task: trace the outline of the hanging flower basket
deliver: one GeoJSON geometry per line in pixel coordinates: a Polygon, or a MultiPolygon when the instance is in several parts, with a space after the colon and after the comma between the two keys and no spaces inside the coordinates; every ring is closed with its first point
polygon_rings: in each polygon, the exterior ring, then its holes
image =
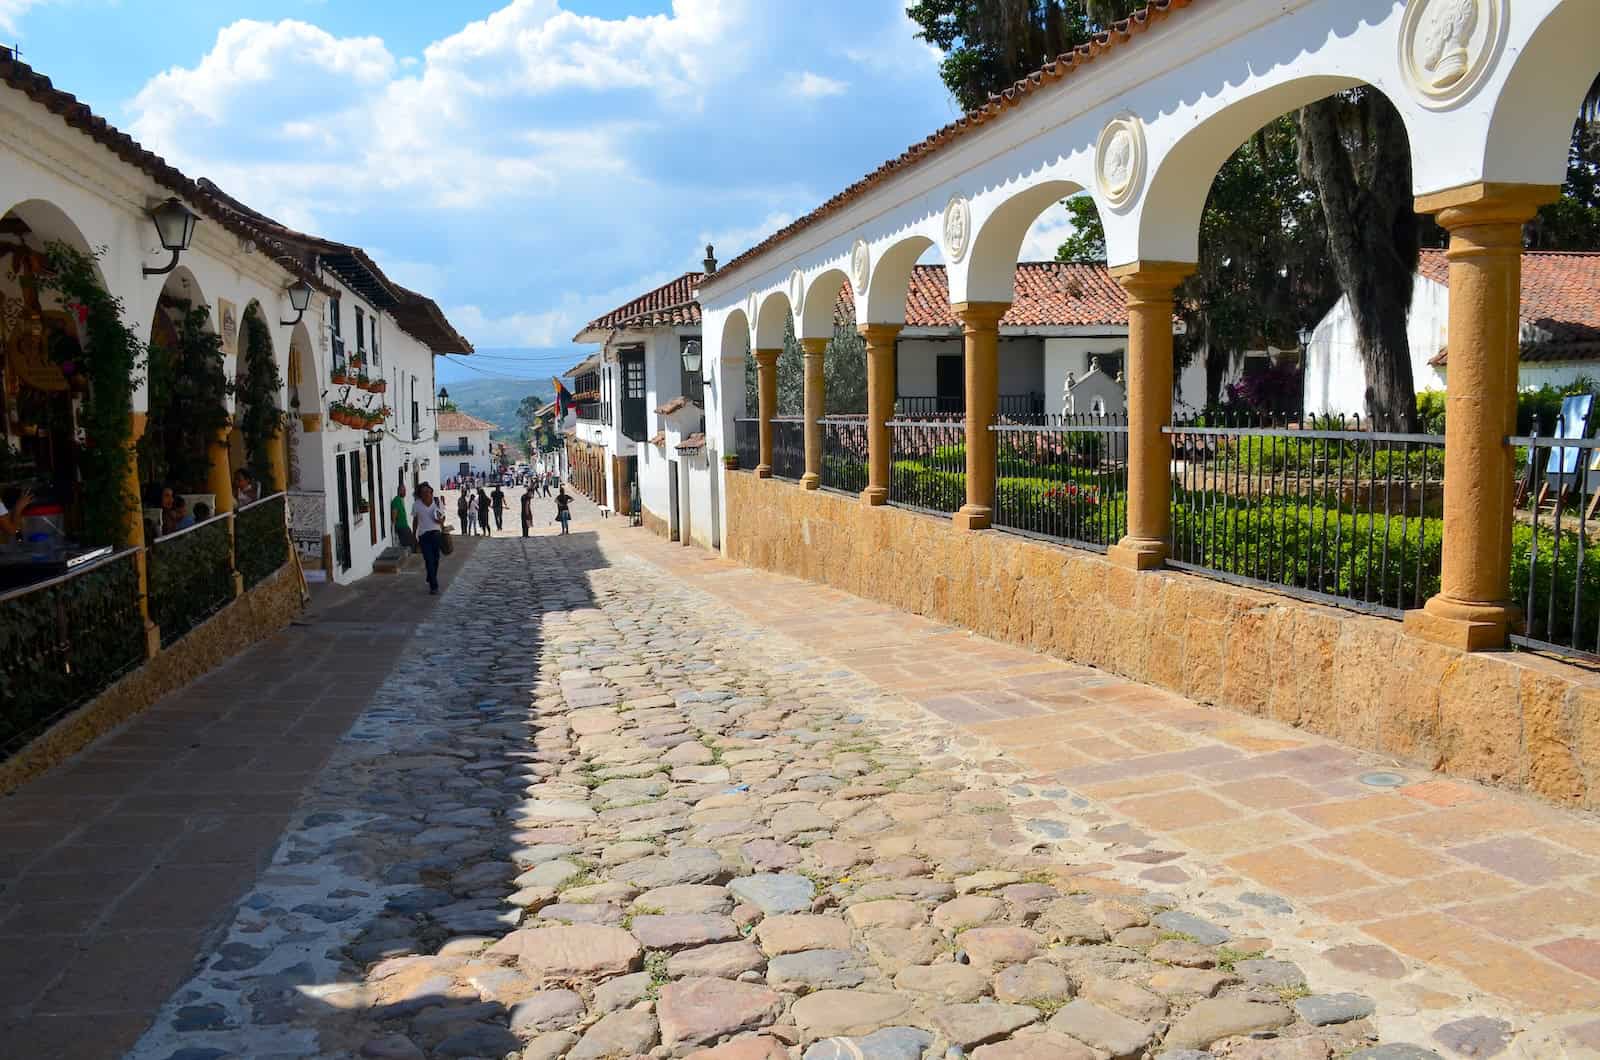
{"type": "Polygon", "coordinates": [[[348,385],[351,381],[350,377],[344,370],[336,369],[332,371],[330,379],[334,385],[348,385]]]}
{"type": "Polygon", "coordinates": [[[371,392],[378,394],[384,394],[387,390],[387,380],[380,379],[372,382],[370,388],[371,392]]]}

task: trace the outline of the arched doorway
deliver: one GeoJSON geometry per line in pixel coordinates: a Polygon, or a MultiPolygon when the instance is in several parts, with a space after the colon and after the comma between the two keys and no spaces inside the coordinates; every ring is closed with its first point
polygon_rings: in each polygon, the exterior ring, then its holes
{"type": "Polygon", "coordinates": [[[234,376],[234,412],[229,437],[230,468],[233,473],[246,470],[255,483],[257,496],[265,496],[285,488],[283,415],[278,403],[283,384],[276,361],[270,328],[259,303],[252,300],[241,316],[234,376]]]}
{"type": "Polygon", "coordinates": [[[191,272],[181,265],[167,277],[152,318],[148,373],[148,424],[138,448],[139,474],[147,521],[157,520],[162,533],[172,532],[178,520],[172,507],[162,507],[165,491],[186,499],[191,515],[213,515],[233,508],[225,445],[230,425],[226,398],[230,386],[221,339],[205,295],[191,272]]]}

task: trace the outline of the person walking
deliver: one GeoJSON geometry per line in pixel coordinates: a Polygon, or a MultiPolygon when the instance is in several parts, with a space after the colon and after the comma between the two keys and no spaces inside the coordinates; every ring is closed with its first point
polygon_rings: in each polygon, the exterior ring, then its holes
{"type": "Polygon", "coordinates": [[[529,537],[533,517],[532,508],[535,486],[530,482],[521,495],[520,500],[520,510],[522,537],[529,537]]]}
{"type": "Polygon", "coordinates": [[[414,529],[418,548],[424,559],[426,578],[430,595],[437,595],[439,591],[438,572],[440,557],[442,529],[445,519],[445,510],[442,500],[436,498],[430,484],[422,481],[417,488],[411,511],[411,525],[414,529]]]}
{"type": "Polygon", "coordinates": [[[497,484],[491,496],[493,508],[495,531],[503,530],[503,518],[507,505],[506,497],[501,486],[497,484]]]}
{"type": "Polygon", "coordinates": [[[464,488],[458,498],[457,507],[459,519],[461,526],[461,533],[465,536],[470,536],[473,532],[473,528],[475,507],[472,502],[470,492],[464,488]]]}
{"type": "Polygon", "coordinates": [[[404,548],[414,548],[415,540],[409,527],[407,513],[407,489],[403,483],[397,487],[396,495],[391,501],[390,508],[391,522],[397,542],[404,548]]]}
{"type": "Polygon", "coordinates": [[[487,492],[480,486],[477,492],[477,510],[479,530],[483,536],[491,535],[490,522],[490,513],[491,503],[487,492]]]}
{"type": "Polygon", "coordinates": [[[569,534],[571,515],[570,507],[571,497],[562,489],[555,498],[557,512],[556,517],[561,526],[560,534],[565,535],[569,534]]]}

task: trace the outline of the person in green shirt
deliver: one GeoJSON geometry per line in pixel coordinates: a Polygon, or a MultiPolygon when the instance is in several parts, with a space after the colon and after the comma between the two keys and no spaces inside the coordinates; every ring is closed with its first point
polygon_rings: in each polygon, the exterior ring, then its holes
{"type": "Polygon", "coordinates": [[[408,506],[406,502],[407,488],[402,484],[397,488],[397,492],[391,503],[391,521],[400,544],[404,547],[413,547],[415,542],[408,524],[407,517],[408,506]]]}

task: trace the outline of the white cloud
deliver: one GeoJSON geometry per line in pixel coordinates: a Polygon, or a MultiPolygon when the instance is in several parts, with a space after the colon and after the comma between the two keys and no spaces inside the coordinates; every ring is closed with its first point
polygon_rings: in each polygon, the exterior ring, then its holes
{"type": "Polygon", "coordinates": [[[1058,204],[1051,204],[1034,222],[1024,238],[1018,261],[1053,261],[1061,243],[1075,231],[1068,212],[1058,204]]]}
{"type": "MultiPolygon", "coordinates": [[[[15,34],[18,30],[21,18],[30,8],[37,6],[40,0],[0,0],[0,31],[10,34],[15,34]]],[[[24,59],[28,58],[24,53],[24,59]]]]}
{"type": "Polygon", "coordinates": [[[671,270],[644,275],[600,292],[563,292],[553,307],[540,311],[524,311],[496,316],[473,303],[446,309],[447,315],[462,333],[470,336],[475,345],[485,347],[548,347],[568,344],[587,322],[679,276],[681,272],[671,270]]]}
{"type": "Polygon", "coordinates": [[[801,98],[810,99],[817,99],[844,94],[849,88],[845,82],[817,74],[811,71],[806,71],[790,81],[790,91],[801,98]]]}
{"type": "Polygon", "coordinates": [[[775,211],[767,214],[759,221],[751,225],[714,231],[702,230],[699,237],[699,243],[713,245],[721,262],[725,263],[796,219],[795,212],[775,211]]]}

